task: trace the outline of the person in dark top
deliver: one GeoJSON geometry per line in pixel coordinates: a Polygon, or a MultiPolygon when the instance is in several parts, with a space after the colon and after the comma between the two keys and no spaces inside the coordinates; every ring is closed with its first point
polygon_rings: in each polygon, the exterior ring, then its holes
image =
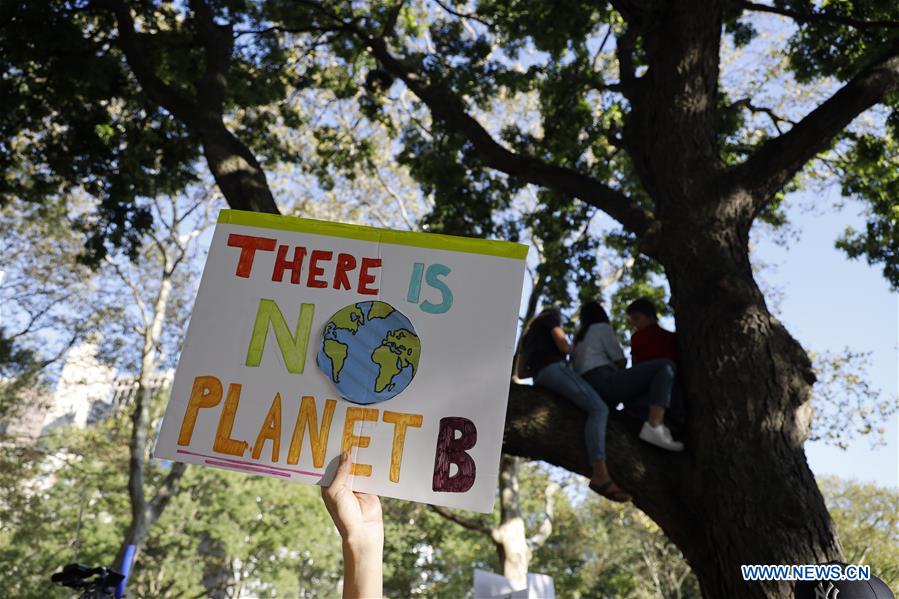
{"type": "Polygon", "coordinates": [[[626,313],[628,319],[636,330],[631,337],[631,359],[633,365],[656,359],[667,359],[677,362],[676,345],[676,334],[663,328],[659,324],[655,305],[648,298],[639,298],[627,306],[626,313]]]}
{"type": "Polygon", "coordinates": [[[625,369],[626,361],[614,330],[611,325],[607,314],[598,301],[584,302],[580,310],[580,327],[575,337],[575,347],[572,354],[574,369],[592,387],[613,406],[623,402],[627,409],[648,407],[639,438],[644,441],[670,451],[683,451],[683,443],[674,439],[670,430],[664,423],[665,412],[671,404],[674,385],[675,367],[671,360],[664,359],[652,360],[625,369]]]}
{"type": "Polygon", "coordinates": [[[516,362],[516,373],[519,378],[533,377],[535,385],[542,387],[563,397],[587,412],[584,432],[586,448],[593,467],[593,472],[589,486],[593,490],[615,502],[626,502],[632,499],[611,480],[606,464],[605,439],[609,408],[592,387],[588,384],[567,364],[566,357],[571,348],[561,325],[561,315],[558,310],[551,308],[542,311],[529,322],[522,336],[516,362]]]}

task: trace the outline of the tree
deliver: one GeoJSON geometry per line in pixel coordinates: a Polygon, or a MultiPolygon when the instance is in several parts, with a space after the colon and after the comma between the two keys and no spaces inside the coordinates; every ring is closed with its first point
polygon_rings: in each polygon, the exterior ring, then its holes
{"type": "MultiPolygon", "coordinates": [[[[403,93],[416,98],[396,135],[399,159],[435,200],[428,229],[486,236],[516,231],[499,220],[523,185],[538,186],[549,222],[588,205],[615,219],[619,242],[667,279],[677,326],[688,411],[688,453],[670,456],[639,444],[621,421],[610,424],[611,473],[685,554],[706,596],[773,597],[789,595],[789,583],[744,584],[737,574],[742,563],[812,563],[837,558],[843,553],[802,449],[809,430],[809,403],[815,376],[806,351],[771,314],[751,269],[748,237],[754,222],[774,219],[783,191],[796,185],[803,168],[819,158],[828,161],[845,191],[869,201],[871,221],[865,233],[849,233],[841,246],[882,265],[894,286],[896,220],[892,197],[899,82],[899,15],[893,3],[858,0],[821,7],[806,0],[783,0],[767,6],[740,0],[585,3],[532,0],[425,5],[392,1],[361,6],[311,1],[254,3],[191,1],[188,6],[109,1],[5,5],[12,18],[1,39],[9,80],[2,92],[13,108],[3,120],[3,158],[20,177],[6,180],[6,191],[38,195],[85,177],[104,198],[91,248],[122,242],[146,228],[146,217],[129,198],[146,193],[154,180],[180,186],[200,148],[230,206],[275,211],[263,165],[282,158],[278,143],[265,144],[266,105],[278,105],[277,118],[304,126],[281,100],[291,87],[331,89],[338,100],[354,101],[372,122],[403,93]],[[791,85],[831,85],[823,101],[787,118],[749,98],[729,98],[718,57],[723,43],[745,44],[753,39],[759,12],[788,18],[791,85]],[[517,126],[497,130],[488,118],[495,98],[535,94],[537,110],[517,126]],[[852,126],[857,116],[877,105],[881,119],[870,128],[852,126]],[[38,43],[31,31],[51,25],[61,33],[50,43],[38,43]],[[143,173],[125,193],[118,193],[124,173],[143,173]],[[756,124],[758,113],[772,120],[770,128],[756,124]],[[63,68],[78,56],[75,77],[63,68]]],[[[579,440],[555,432],[577,429],[581,414],[548,394],[515,385],[510,396],[505,451],[586,473],[587,460],[579,440]]]]}
{"type": "Polygon", "coordinates": [[[174,462],[149,498],[146,476],[151,430],[155,420],[151,417],[151,403],[154,392],[153,377],[158,376],[166,349],[178,348],[186,323],[185,296],[192,290],[190,266],[196,263],[197,239],[212,222],[211,211],[213,204],[211,194],[200,188],[193,197],[154,199],[150,209],[157,226],[148,233],[150,239],[141,250],[136,263],[107,256],[107,261],[119,285],[113,293],[119,297],[124,290],[130,297],[120,310],[119,324],[127,345],[139,340],[139,350],[130,352],[136,365],[136,385],[132,405],[128,406],[131,416],[127,489],[131,508],[131,519],[114,561],[115,570],[124,571],[129,547],[134,551],[131,560],[142,548],[152,528],[177,492],[187,464],[174,462]]]}
{"type": "Polygon", "coordinates": [[[485,535],[494,545],[502,573],[511,583],[514,589],[519,590],[527,588],[527,576],[534,551],[542,547],[552,533],[555,496],[559,489],[559,485],[550,481],[544,490],[545,502],[541,509],[543,517],[532,535],[527,534],[526,514],[522,509],[520,471],[519,458],[503,454],[501,460],[499,478],[499,525],[490,525],[484,518],[477,519],[469,517],[439,506],[430,506],[433,511],[450,521],[462,527],[485,535]]]}
{"type": "MultiPolygon", "coordinates": [[[[76,260],[83,238],[79,232],[72,230],[68,209],[87,208],[88,202],[83,198],[72,198],[68,206],[60,202],[29,204],[19,199],[10,202],[0,210],[0,219],[4,221],[3,246],[0,250],[0,302],[3,306],[3,321],[0,327],[0,430],[10,434],[18,428],[34,429],[23,421],[43,410],[41,406],[27,405],[21,394],[29,390],[32,396],[26,403],[39,402],[38,388],[46,386],[52,374],[48,372],[72,346],[97,327],[103,311],[76,312],[69,309],[73,301],[91,293],[91,272],[76,260]]],[[[37,434],[37,430],[20,431],[29,435],[37,434]]]]}
{"type": "MultiPolygon", "coordinates": [[[[206,597],[221,591],[224,597],[255,596],[332,597],[340,575],[340,541],[314,487],[303,485],[284,485],[282,481],[210,469],[187,469],[179,484],[179,490],[149,532],[128,581],[128,597],[155,598],[206,597]],[[219,588],[211,584],[206,575],[224,563],[229,576],[219,588]],[[220,557],[207,554],[199,546],[207,538],[223,549],[220,557]]],[[[0,586],[8,596],[27,598],[66,597],[65,589],[51,586],[50,575],[73,560],[88,565],[109,565],[132,518],[127,488],[131,415],[123,409],[93,427],[60,426],[41,439],[41,446],[0,447],[0,557],[7,566],[0,574],[0,586]]],[[[148,487],[159,487],[168,475],[168,469],[150,463],[145,472],[148,487]]],[[[158,415],[164,406],[165,396],[156,396],[152,412],[158,415]]]]}

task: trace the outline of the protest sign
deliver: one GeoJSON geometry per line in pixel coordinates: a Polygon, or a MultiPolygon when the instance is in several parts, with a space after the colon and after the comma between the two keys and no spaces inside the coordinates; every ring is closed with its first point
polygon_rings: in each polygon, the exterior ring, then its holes
{"type": "Polygon", "coordinates": [[[552,577],[543,574],[527,573],[527,587],[517,590],[508,577],[478,569],[474,569],[473,599],[555,599],[554,583],[552,577]]]}
{"type": "Polygon", "coordinates": [[[493,507],[527,246],[521,244],[381,229],[224,209],[219,216],[154,455],[159,458],[261,474],[301,483],[329,484],[341,451],[351,450],[351,484],[356,491],[487,512],[493,507]]]}

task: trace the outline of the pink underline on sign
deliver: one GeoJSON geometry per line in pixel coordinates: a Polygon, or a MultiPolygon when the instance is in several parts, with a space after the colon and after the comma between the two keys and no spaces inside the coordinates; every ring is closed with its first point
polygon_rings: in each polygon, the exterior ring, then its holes
{"type": "Polygon", "coordinates": [[[211,465],[243,470],[247,471],[258,472],[289,478],[292,476],[288,473],[284,473],[266,468],[246,465],[234,464],[227,462],[209,459],[205,459],[204,463],[211,465]]]}
{"type": "Polygon", "coordinates": [[[297,469],[284,468],[276,466],[272,466],[265,464],[261,465],[256,463],[200,453],[181,449],[177,449],[177,453],[212,459],[240,465],[246,465],[256,467],[264,467],[272,470],[276,470],[291,473],[296,473],[311,476],[320,476],[324,473],[306,471],[297,469]]]}

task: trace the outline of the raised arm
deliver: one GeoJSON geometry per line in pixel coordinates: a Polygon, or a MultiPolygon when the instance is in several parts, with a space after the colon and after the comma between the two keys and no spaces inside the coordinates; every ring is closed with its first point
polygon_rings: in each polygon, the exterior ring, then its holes
{"type": "Polygon", "coordinates": [[[321,491],[324,502],[333,521],[337,527],[343,542],[344,578],[343,599],[366,599],[383,597],[383,524],[381,506],[377,495],[353,492],[348,485],[350,462],[348,452],[340,456],[340,464],[334,479],[329,487],[322,487],[321,491]]]}
{"type": "Polygon", "coordinates": [[[571,350],[571,348],[564,330],[560,326],[556,326],[551,331],[552,338],[556,346],[562,353],[567,355],[571,350]]]}

